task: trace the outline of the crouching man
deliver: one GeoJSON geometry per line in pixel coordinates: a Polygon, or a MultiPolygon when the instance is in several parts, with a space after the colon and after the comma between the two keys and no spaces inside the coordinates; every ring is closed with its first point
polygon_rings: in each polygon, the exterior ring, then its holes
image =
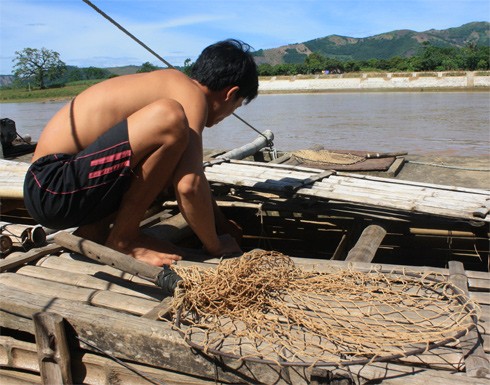
{"type": "Polygon", "coordinates": [[[236,225],[222,216],[214,202],[202,165],[203,157],[202,136],[204,128],[213,126],[256,97],[258,90],[258,78],[256,65],[247,45],[236,40],[228,40],[206,47],[195,63],[190,77],[172,68],[146,73],[122,76],[103,81],[87,89],[56,113],[43,130],[25,180],[24,193],[26,207],[33,218],[44,226],[55,229],[78,227],[77,234],[153,265],[171,264],[181,258],[181,252],[174,245],[141,233],[139,225],[146,211],[161,191],[173,185],[181,213],[200,240],[208,253],[214,256],[240,252],[237,242],[229,235],[237,231],[236,225]]]}

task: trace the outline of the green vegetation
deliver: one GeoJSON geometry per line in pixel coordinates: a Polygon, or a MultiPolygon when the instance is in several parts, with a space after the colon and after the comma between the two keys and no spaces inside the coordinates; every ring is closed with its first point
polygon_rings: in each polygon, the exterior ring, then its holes
{"type": "Polygon", "coordinates": [[[402,57],[396,56],[389,59],[345,60],[325,56],[318,52],[314,52],[308,56],[300,63],[288,63],[275,65],[265,64],[259,64],[259,76],[273,76],[307,74],[332,73],[367,72],[404,72],[437,71],[473,71],[480,70],[484,71],[490,69],[490,46],[477,46],[470,44],[462,48],[432,46],[431,44],[425,43],[420,53],[410,57],[402,57]]]}
{"type": "MultiPolygon", "coordinates": [[[[420,33],[406,30],[401,30],[361,39],[334,35],[278,49],[260,50],[254,53],[259,69],[259,76],[278,76],[330,74],[342,74],[346,77],[359,76],[359,72],[369,72],[371,77],[380,73],[393,72],[395,77],[405,72],[417,72],[421,76],[433,76],[437,71],[451,72],[446,76],[454,76],[465,71],[480,71],[487,76],[490,69],[490,42],[488,36],[489,22],[476,22],[466,24],[460,27],[443,30],[431,30],[420,33]]],[[[9,76],[0,76],[0,84],[9,84],[0,88],[0,102],[51,100],[71,98],[93,84],[112,77],[126,74],[152,71],[160,68],[148,62],[141,65],[102,69],[94,67],[81,68],[73,66],[66,66],[60,59],[58,53],[43,48],[39,50],[26,47],[23,51],[17,52],[13,84],[9,76]]],[[[193,65],[190,59],[186,59],[183,67],[176,68],[189,75],[193,65]]]]}
{"type": "Polygon", "coordinates": [[[356,38],[336,35],[332,35],[300,43],[293,44],[283,47],[261,50],[254,53],[259,64],[268,64],[272,65],[285,64],[300,64],[305,60],[300,56],[306,52],[320,54],[323,56],[344,61],[366,61],[372,59],[381,59],[388,60],[394,57],[408,58],[421,53],[425,42],[432,46],[442,48],[462,48],[469,45],[487,48],[490,44],[490,22],[471,22],[458,27],[442,30],[430,30],[422,32],[407,30],[397,30],[363,38],[356,38]],[[292,51],[296,51],[300,55],[294,55],[292,51]]]}
{"type": "Polygon", "coordinates": [[[47,87],[47,82],[52,82],[62,77],[66,69],[66,66],[64,62],[60,60],[59,53],[45,48],[40,49],[26,48],[21,51],[16,51],[15,54],[14,75],[19,81],[28,83],[43,89],[47,87]]]}
{"type": "Polygon", "coordinates": [[[47,100],[68,99],[78,94],[90,86],[102,80],[89,80],[87,81],[79,81],[68,83],[62,87],[49,88],[43,89],[33,89],[29,90],[24,87],[20,88],[0,88],[0,102],[8,102],[31,101],[47,100]]]}

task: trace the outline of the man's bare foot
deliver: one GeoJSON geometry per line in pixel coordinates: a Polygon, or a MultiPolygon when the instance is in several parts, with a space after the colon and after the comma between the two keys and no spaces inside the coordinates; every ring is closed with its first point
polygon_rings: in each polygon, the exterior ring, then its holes
{"type": "Polygon", "coordinates": [[[108,240],[106,246],[126,254],[130,255],[136,259],[155,266],[170,265],[182,259],[180,250],[174,245],[169,242],[163,241],[153,237],[144,234],[140,234],[134,241],[122,241],[108,240]]]}

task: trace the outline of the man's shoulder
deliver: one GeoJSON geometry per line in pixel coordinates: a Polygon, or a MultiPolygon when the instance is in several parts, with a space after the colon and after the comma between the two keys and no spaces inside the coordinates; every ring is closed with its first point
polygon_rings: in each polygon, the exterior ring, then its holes
{"type": "Polygon", "coordinates": [[[163,78],[168,80],[173,79],[186,82],[190,82],[192,81],[187,75],[180,71],[176,69],[172,69],[168,68],[170,69],[164,69],[156,70],[150,73],[160,78],[163,78]]]}

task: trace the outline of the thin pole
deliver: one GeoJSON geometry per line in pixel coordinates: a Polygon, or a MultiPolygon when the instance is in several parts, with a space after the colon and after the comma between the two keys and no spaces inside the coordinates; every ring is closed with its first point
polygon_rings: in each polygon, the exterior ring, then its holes
{"type": "MultiPolygon", "coordinates": [[[[81,0],[84,2],[124,33],[151,53],[165,64],[169,68],[176,69],[173,65],[158,54],[139,39],[120,24],[91,2],[90,0],[81,0]]],[[[257,129],[249,123],[235,113],[232,113],[235,117],[250,128],[266,138],[269,147],[273,150],[273,143],[270,139],[257,129]]]]}

